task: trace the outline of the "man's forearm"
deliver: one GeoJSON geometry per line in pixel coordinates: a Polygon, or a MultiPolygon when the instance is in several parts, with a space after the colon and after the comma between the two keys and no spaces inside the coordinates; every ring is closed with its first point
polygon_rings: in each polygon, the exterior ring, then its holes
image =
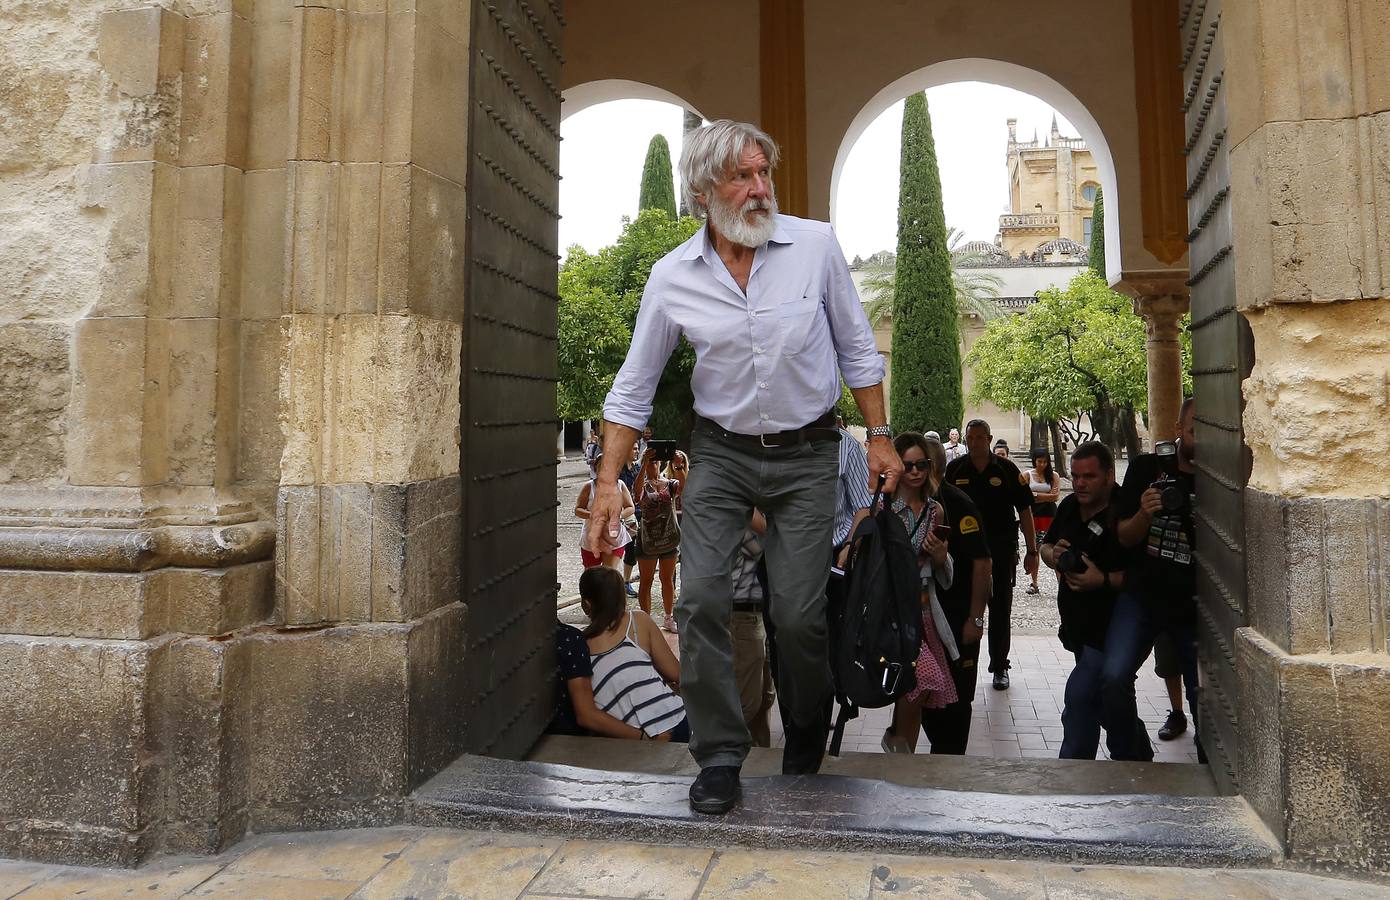
{"type": "Polygon", "coordinates": [[[1036,528],[1031,508],[1020,512],[1020,522],[1022,529],[1025,542],[1025,547],[1035,552],[1038,546],[1036,528]]]}
{"type": "Polygon", "coordinates": [[[603,452],[597,478],[598,484],[615,484],[625,463],[629,459],[640,433],[637,429],[604,420],[603,452]]]}
{"type": "Polygon", "coordinates": [[[866,427],[870,428],[887,424],[882,382],[862,388],[850,388],[851,392],[859,409],[866,427]]]}
{"type": "Polygon", "coordinates": [[[1117,527],[1117,533],[1120,543],[1124,546],[1130,548],[1137,546],[1144,540],[1152,524],[1152,516],[1141,510],[1133,516],[1120,521],[1117,527]]]}

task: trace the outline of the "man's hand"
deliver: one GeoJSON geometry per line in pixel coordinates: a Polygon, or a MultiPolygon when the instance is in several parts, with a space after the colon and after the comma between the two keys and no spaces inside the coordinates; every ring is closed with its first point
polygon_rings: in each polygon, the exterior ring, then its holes
{"type": "Polygon", "coordinates": [[[610,554],[620,549],[619,537],[623,507],[622,494],[616,481],[596,481],[595,496],[592,501],[588,524],[585,531],[584,547],[592,553],[601,554],[610,554]]]}
{"type": "Polygon", "coordinates": [[[973,644],[977,643],[982,639],[984,632],[983,628],[976,625],[973,617],[966,620],[962,630],[962,642],[966,644],[973,644]]]}
{"type": "Polygon", "coordinates": [[[1031,576],[1036,576],[1039,565],[1039,555],[1037,549],[1028,549],[1025,554],[1023,562],[1024,572],[1031,576]]]}
{"type": "Polygon", "coordinates": [[[1150,487],[1142,493],[1140,507],[1142,511],[1150,517],[1162,511],[1162,493],[1156,488],[1150,487]]]}
{"type": "Polygon", "coordinates": [[[1079,573],[1066,573],[1064,577],[1068,585],[1073,591],[1086,592],[1098,590],[1104,586],[1106,579],[1106,574],[1096,566],[1089,556],[1083,553],[1082,558],[1086,565],[1085,569],[1079,573]]]}
{"type": "Polygon", "coordinates": [[[870,440],[867,446],[867,460],[869,476],[868,486],[871,493],[877,490],[879,476],[883,474],[886,478],[883,490],[885,494],[891,495],[895,490],[899,478],[903,470],[901,459],[891,440],[885,437],[878,437],[870,440]]]}

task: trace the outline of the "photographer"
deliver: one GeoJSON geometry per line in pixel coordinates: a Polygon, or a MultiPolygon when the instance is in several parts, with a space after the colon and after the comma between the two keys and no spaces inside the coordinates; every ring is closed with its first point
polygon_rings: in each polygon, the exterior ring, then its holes
{"type": "MultiPolygon", "coordinates": [[[[1065,759],[1096,759],[1103,715],[1102,690],[1106,643],[1116,597],[1123,584],[1126,556],[1116,531],[1117,515],[1111,504],[1114,487],[1114,459],[1109,449],[1099,442],[1091,441],[1079,445],[1071,458],[1073,493],[1062,500],[1040,548],[1041,561],[1059,573],[1058,607],[1061,620],[1059,636],[1065,648],[1075,655],[1076,664],[1066,684],[1062,717],[1063,737],[1059,757],[1065,759]]],[[[1113,756],[1120,746],[1113,730],[1107,729],[1107,743],[1113,756]]]]}
{"type": "MultiPolygon", "coordinates": [[[[1197,669],[1193,507],[1196,446],[1193,399],[1187,397],[1180,408],[1177,442],[1158,442],[1154,453],[1138,456],[1130,463],[1117,504],[1122,518],[1119,528],[1120,543],[1133,549],[1125,590],[1117,601],[1107,644],[1104,692],[1107,717],[1113,716],[1116,723],[1137,718],[1134,689],[1136,673],[1152,649],[1156,636],[1167,631],[1180,659],[1190,709],[1196,711],[1197,669]]],[[[1152,760],[1153,748],[1144,729],[1123,733],[1120,753],[1111,745],[1114,759],[1152,760]]],[[[1196,746],[1202,759],[1200,741],[1196,746]]]]}

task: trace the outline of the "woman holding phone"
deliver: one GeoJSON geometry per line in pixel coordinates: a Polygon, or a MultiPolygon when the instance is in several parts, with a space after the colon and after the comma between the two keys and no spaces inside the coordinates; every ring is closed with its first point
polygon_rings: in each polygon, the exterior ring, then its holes
{"type": "Polygon", "coordinates": [[[928,451],[927,439],[919,433],[907,432],[899,435],[893,443],[905,466],[890,508],[900,517],[918,554],[922,612],[922,646],[916,665],[917,687],[895,704],[894,721],[881,740],[885,753],[915,753],[915,740],[921,725],[923,709],[939,709],[958,700],[949,661],[959,659],[959,650],[936,593],[951,588],[954,577],[953,562],[947,551],[948,525],[943,507],[933,497],[937,492],[943,473],[937,470],[928,451]]]}

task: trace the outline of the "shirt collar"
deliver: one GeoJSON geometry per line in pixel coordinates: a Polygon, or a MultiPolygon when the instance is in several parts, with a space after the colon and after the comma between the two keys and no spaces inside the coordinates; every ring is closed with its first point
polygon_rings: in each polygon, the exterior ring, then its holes
{"type": "MultiPolygon", "coordinates": [[[[707,220],[701,228],[688,243],[681,257],[682,260],[691,260],[703,258],[708,262],[718,258],[713,246],[712,237],[707,220]]],[[[786,228],[784,222],[784,217],[779,213],[775,218],[776,225],[769,243],[784,244],[791,244],[796,243],[786,228]]]]}

